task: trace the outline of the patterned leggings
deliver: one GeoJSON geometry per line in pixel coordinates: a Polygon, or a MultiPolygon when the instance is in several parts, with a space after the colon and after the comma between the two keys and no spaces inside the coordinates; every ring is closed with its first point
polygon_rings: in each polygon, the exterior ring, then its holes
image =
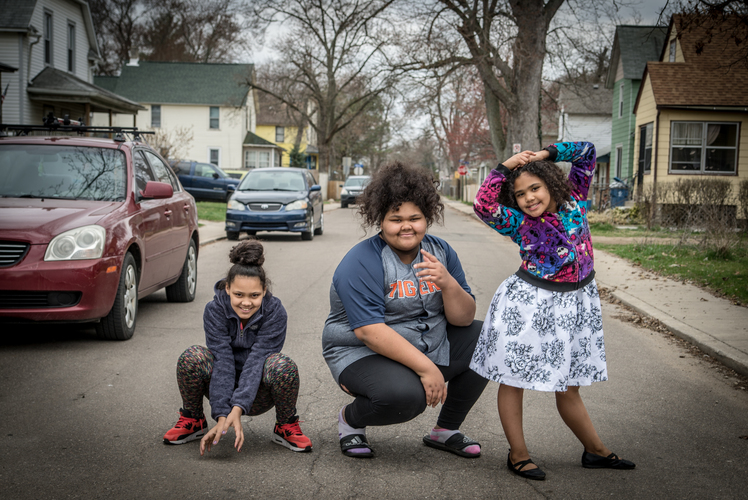
{"type": "MultiPolygon", "coordinates": [[[[269,356],[265,362],[261,381],[249,415],[254,416],[262,414],[276,406],[276,422],[282,425],[290,422],[296,414],[296,404],[299,388],[299,378],[297,366],[287,355],[276,353],[269,356]]],[[[215,356],[205,347],[196,345],[184,350],[177,363],[177,382],[183,402],[183,408],[192,413],[193,418],[200,418],[204,417],[203,406],[203,397],[209,398],[209,386],[215,356]]]]}

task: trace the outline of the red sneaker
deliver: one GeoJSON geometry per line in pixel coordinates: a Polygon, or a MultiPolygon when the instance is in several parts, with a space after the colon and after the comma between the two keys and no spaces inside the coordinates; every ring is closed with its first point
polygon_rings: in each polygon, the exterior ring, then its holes
{"type": "Polygon", "coordinates": [[[188,410],[180,409],[180,417],[174,427],[167,432],[164,436],[164,444],[171,444],[175,445],[182,444],[199,439],[207,432],[207,423],[204,417],[198,419],[192,418],[192,414],[188,410]]]}
{"type": "Polygon", "coordinates": [[[312,444],[310,439],[304,435],[300,428],[298,416],[295,416],[291,422],[283,425],[275,424],[272,441],[297,452],[307,452],[312,450],[312,444]]]}

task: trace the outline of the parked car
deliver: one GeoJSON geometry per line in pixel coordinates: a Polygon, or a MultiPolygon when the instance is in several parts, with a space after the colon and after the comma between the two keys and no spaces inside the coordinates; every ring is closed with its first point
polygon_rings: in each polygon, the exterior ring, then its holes
{"type": "Polygon", "coordinates": [[[177,175],[184,189],[196,199],[201,200],[216,200],[224,202],[230,198],[240,181],[241,180],[232,177],[214,164],[195,162],[197,161],[178,160],[180,161],[171,161],[172,168],[177,175]]]}
{"type": "Polygon", "coordinates": [[[322,235],[324,227],[323,205],[321,186],[317,184],[309,171],[301,168],[276,167],[251,170],[242,180],[227,206],[225,229],[229,240],[237,240],[242,231],[253,236],[258,231],[284,231],[301,233],[302,240],[312,240],[315,235],[322,235]]]}
{"type": "Polygon", "coordinates": [[[370,181],[370,176],[349,176],[344,184],[341,185],[342,188],[341,193],[341,208],[347,208],[349,204],[355,204],[357,198],[363,191],[370,181]]]}
{"type": "Polygon", "coordinates": [[[21,136],[3,137],[0,133],[0,322],[95,322],[96,332],[101,338],[123,340],[131,338],[136,328],[139,299],[164,287],[169,302],[189,302],[195,298],[199,241],[196,206],[193,197],[186,193],[166,162],[147,144],[138,140],[128,140],[119,133],[114,140],[72,136],[21,136]]]}
{"type": "Polygon", "coordinates": [[[224,169],[223,171],[230,177],[234,179],[238,179],[240,180],[247,174],[249,170],[245,169],[224,169]]]}

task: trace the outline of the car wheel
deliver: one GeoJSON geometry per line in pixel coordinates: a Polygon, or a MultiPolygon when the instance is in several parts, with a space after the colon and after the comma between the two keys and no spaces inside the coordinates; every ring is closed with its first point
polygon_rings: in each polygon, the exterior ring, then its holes
{"type": "Polygon", "coordinates": [[[179,279],[173,284],[166,287],[167,300],[171,302],[190,302],[194,300],[196,292],[197,268],[197,250],[194,240],[190,240],[186,258],[179,279]]]}
{"type": "Polygon", "coordinates": [[[241,234],[237,231],[228,231],[226,232],[227,238],[228,240],[235,241],[239,239],[239,234],[241,234]]]}
{"type": "Polygon", "coordinates": [[[112,340],[129,340],[133,335],[135,330],[138,307],[138,271],[135,259],[128,251],[123,261],[119,284],[113,306],[109,313],[96,325],[97,334],[100,338],[112,340]]]}
{"type": "Polygon", "coordinates": [[[301,232],[301,238],[302,240],[309,241],[313,240],[313,239],[315,232],[315,228],[313,216],[312,214],[309,225],[310,225],[310,230],[305,232],[301,232]]]}
{"type": "Polygon", "coordinates": [[[314,234],[320,236],[318,235],[323,235],[324,225],[324,213],[320,214],[319,227],[315,227],[314,234]]]}
{"type": "Polygon", "coordinates": [[[346,209],[344,208],[348,208],[348,203],[346,202],[341,202],[341,208],[346,209]]]}

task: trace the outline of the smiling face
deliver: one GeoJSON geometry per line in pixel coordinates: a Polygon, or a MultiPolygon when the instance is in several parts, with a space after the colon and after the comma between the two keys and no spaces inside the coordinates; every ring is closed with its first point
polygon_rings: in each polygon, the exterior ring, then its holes
{"type": "Polygon", "coordinates": [[[518,207],[525,213],[534,217],[540,216],[543,212],[549,212],[554,213],[558,211],[557,203],[552,198],[546,184],[542,179],[535,175],[526,172],[519,175],[514,182],[514,194],[518,207]]]}
{"type": "Polygon", "coordinates": [[[237,313],[243,324],[256,313],[259,309],[266,291],[258,277],[236,276],[231,284],[226,284],[226,291],[230,298],[232,308],[237,313]]]}
{"type": "Polygon", "coordinates": [[[381,236],[405,264],[409,264],[416,258],[422,240],[428,227],[428,223],[422,211],[413,202],[405,202],[396,210],[388,211],[381,223],[381,236]]]}

